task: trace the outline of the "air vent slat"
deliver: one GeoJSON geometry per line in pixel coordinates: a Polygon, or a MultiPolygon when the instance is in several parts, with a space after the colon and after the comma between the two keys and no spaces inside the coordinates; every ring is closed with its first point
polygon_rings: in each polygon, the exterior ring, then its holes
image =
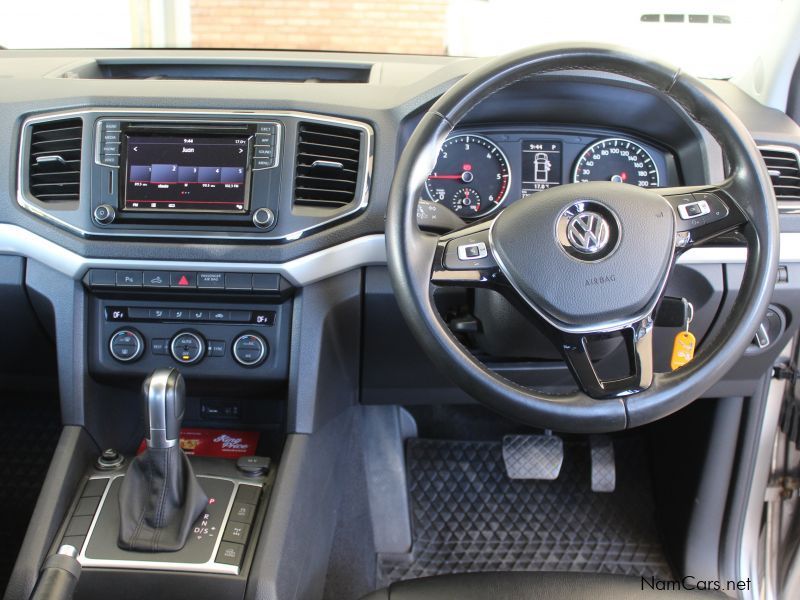
{"type": "Polygon", "coordinates": [[[80,173],[82,134],[83,124],[80,118],[37,123],[31,126],[31,140],[28,161],[29,167],[28,188],[32,196],[43,202],[56,201],[78,201],[80,192],[80,173]]]}
{"type": "Polygon", "coordinates": [[[773,184],[775,194],[777,201],[795,201],[800,200],[800,165],[798,161],[798,153],[789,148],[785,150],[773,148],[759,148],[773,184]]]}
{"type": "Polygon", "coordinates": [[[354,136],[323,132],[306,132],[304,137],[307,142],[314,143],[329,144],[342,146],[357,149],[360,144],[360,135],[357,131],[353,130],[354,136]]]}
{"type": "Polygon", "coordinates": [[[298,127],[294,204],[298,206],[306,206],[330,209],[342,208],[355,201],[358,184],[361,147],[361,131],[350,127],[307,122],[301,122],[298,127]]]}
{"type": "Polygon", "coordinates": [[[313,153],[304,151],[298,155],[298,164],[302,164],[305,166],[312,167],[314,162],[318,160],[336,162],[342,163],[345,167],[349,166],[355,168],[358,166],[358,159],[343,156],[330,152],[324,154],[319,152],[313,153]]]}
{"type": "Polygon", "coordinates": [[[303,143],[303,149],[304,153],[315,154],[332,154],[338,156],[348,157],[357,160],[359,153],[358,148],[353,148],[331,144],[320,143],[305,141],[303,143]]]}

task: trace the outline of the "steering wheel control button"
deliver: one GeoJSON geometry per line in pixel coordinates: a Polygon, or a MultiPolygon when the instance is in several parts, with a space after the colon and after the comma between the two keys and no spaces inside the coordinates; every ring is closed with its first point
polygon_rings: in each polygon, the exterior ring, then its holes
{"type": "Polygon", "coordinates": [[[730,212],[728,206],[717,194],[709,192],[688,194],[680,194],[666,197],[675,208],[680,218],[676,224],[679,231],[693,230],[727,218],[730,212]]]}
{"type": "Polygon", "coordinates": [[[144,350],[144,341],[142,337],[136,330],[130,329],[120,329],[113,334],[109,341],[109,350],[113,358],[120,362],[132,362],[138,359],[142,354],[144,350]]]}
{"type": "Polygon", "coordinates": [[[711,210],[708,204],[705,200],[701,200],[684,204],[678,205],[678,210],[680,215],[683,220],[687,220],[708,214],[712,211],[711,210]]]}
{"type": "Polygon", "coordinates": [[[476,242],[478,243],[464,244],[459,245],[457,251],[459,259],[465,261],[486,258],[488,254],[487,248],[485,242],[476,242]]]}
{"type": "Polygon", "coordinates": [[[205,342],[201,336],[192,332],[185,331],[177,334],[172,340],[170,347],[170,351],[174,359],[180,363],[188,365],[197,363],[202,359],[206,352],[205,342]]]}
{"type": "Polygon", "coordinates": [[[558,218],[556,226],[556,236],[564,251],[569,255],[582,261],[596,261],[609,256],[615,249],[620,239],[620,229],[619,220],[608,207],[596,202],[581,201],[575,203],[564,210],[558,218]]]}
{"type": "Polygon", "coordinates": [[[489,250],[488,232],[484,230],[477,233],[452,240],[447,244],[444,257],[444,266],[450,270],[478,270],[495,268],[496,264],[489,250]]]}
{"type": "Polygon", "coordinates": [[[101,204],[95,208],[93,214],[95,219],[98,223],[105,224],[109,224],[115,220],[116,216],[116,211],[111,205],[107,204],[101,204]]]}
{"type": "Polygon", "coordinates": [[[266,358],[268,351],[268,347],[266,341],[260,336],[256,334],[242,334],[233,342],[233,354],[236,361],[241,365],[247,367],[254,367],[262,363],[266,358]]]}

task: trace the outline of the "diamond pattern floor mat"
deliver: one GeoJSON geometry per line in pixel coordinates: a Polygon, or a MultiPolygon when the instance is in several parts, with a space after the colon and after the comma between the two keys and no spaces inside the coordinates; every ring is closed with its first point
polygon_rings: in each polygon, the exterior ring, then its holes
{"type": "Polygon", "coordinates": [[[377,567],[379,584],[386,585],[396,581],[449,573],[500,571],[567,571],[672,577],[657,534],[651,486],[643,445],[635,437],[615,441],[617,460],[617,486],[613,493],[595,493],[591,491],[591,465],[588,443],[566,443],[564,463],[559,477],[553,481],[512,480],[507,477],[503,463],[502,444],[498,442],[461,442],[419,439],[409,440],[406,447],[407,470],[414,542],[412,553],[405,555],[380,555],[377,567]]]}

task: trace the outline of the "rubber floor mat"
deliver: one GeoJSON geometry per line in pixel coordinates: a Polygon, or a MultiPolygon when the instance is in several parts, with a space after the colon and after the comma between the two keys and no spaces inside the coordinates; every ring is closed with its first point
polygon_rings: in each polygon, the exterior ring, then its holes
{"type": "Polygon", "coordinates": [[[565,457],[560,476],[554,481],[512,480],[506,476],[500,442],[466,442],[417,439],[408,441],[406,451],[408,480],[414,542],[412,552],[406,555],[380,555],[378,563],[378,580],[383,586],[396,581],[449,573],[504,571],[569,571],[619,574],[671,578],[671,573],[657,536],[651,487],[643,445],[635,437],[615,441],[617,457],[617,487],[613,493],[595,493],[591,491],[591,467],[588,443],[565,443],[565,457]]]}
{"type": "Polygon", "coordinates": [[[0,492],[0,541],[0,591],[5,589],[25,534],[36,502],[60,434],[61,424],[57,392],[51,396],[33,397],[24,393],[10,392],[2,390],[0,396],[0,492]]]}

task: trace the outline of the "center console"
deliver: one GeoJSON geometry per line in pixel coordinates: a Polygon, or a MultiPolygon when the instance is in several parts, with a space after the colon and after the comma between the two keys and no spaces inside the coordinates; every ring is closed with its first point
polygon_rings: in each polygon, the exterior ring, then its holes
{"type": "Polygon", "coordinates": [[[177,367],[192,381],[280,382],[288,377],[288,355],[291,318],[291,287],[278,275],[241,272],[149,271],[92,269],[84,277],[84,284],[91,290],[89,339],[90,343],[89,369],[96,377],[110,379],[125,377],[142,378],[156,367],[177,367]]]}
{"type": "Polygon", "coordinates": [[[268,457],[248,455],[232,460],[187,456],[181,446],[181,424],[187,408],[184,377],[174,368],[155,369],[144,382],[141,401],[146,424],[145,443],[137,455],[127,459],[112,450],[105,450],[85,477],[54,540],[53,551],[68,549],[83,569],[77,593],[80,598],[141,597],[150,584],[158,580],[158,597],[242,597],[274,479],[268,457]],[[187,574],[202,574],[201,578],[186,579],[187,574]]]}

